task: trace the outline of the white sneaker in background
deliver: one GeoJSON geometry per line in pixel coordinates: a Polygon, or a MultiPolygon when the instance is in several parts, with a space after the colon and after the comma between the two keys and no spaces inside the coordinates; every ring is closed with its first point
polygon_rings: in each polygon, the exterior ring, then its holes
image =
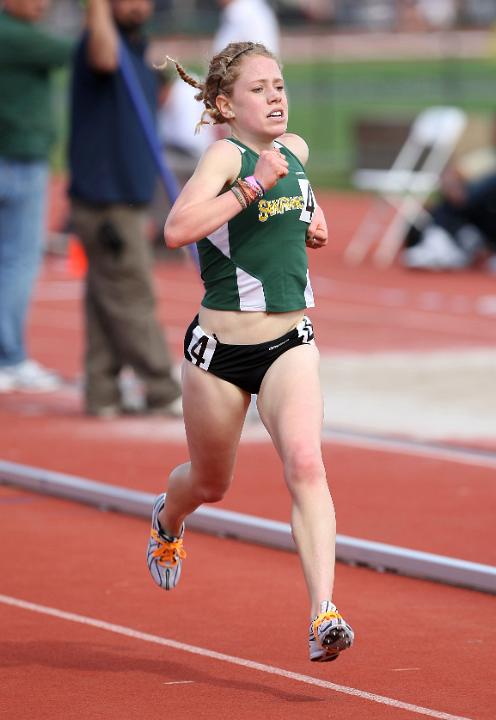
{"type": "Polygon", "coordinates": [[[158,406],[150,406],[145,410],[145,414],[152,416],[161,416],[175,418],[182,418],[183,416],[182,396],[179,397],[167,404],[158,406]]]}
{"type": "Polygon", "coordinates": [[[0,393],[5,393],[10,392],[15,390],[15,384],[13,379],[10,373],[5,369],[0,369],[0,393]]]}
{"type": "Polygon", "coordinates": [[[441,270],[456,270],[465,268],[471,263],[471,256],[457,244],[453,237],[442,228],[435,225],[430,225],[424,230],[421,242],[404,250],[402,258],[405,266],[410,269],[441,270]]]}
{"type": "Polygon", "coordinates": [[[6,367],[2,369],[1,373],[11,379],[12,385],[11,389],[32,392],[47,392],[57,390],[62,386],[62,382],[58,375],[52,371],[45,368],[33,360],[26,360],[15,365],[6,367]]]}

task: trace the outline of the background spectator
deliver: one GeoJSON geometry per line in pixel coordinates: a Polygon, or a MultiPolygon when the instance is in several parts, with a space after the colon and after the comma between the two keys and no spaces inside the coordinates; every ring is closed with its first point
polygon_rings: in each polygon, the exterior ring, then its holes
{"type": "Polygon", "coordinates": [[[35,25],[49,6],[49,0],[5,0],[0,15],[0,313],[0,391],[19,390],[39,391],[56,389],[61,384],[58,376],[27,356],[25,329],[31,296],[42,258],[45,224],[46,193],[48,177],[48,157],[55,135],[55,131],[51,108],[51,71],[69,61],[72,49],[70,43],[46,33],[35,25]]]}
{"type": "Polygon", "coordinates": [[[218,52],[231,42],[250,41],[261,43],[275,54],[279,55],[279,29],[277,19],[272,9],[265,0],[217,0],[219,6],[223,8],[221,15],[219,27],[214,37],[213,48],[214,53],[218,52]]]}
{"type": "Polygon", "coordinates": [[[410,228],[406,240],[406,246],[403,256],[403,264],[412,269],[453,270],[465,268],[489,255],[487,268],[496,272],[496,152],[488,150],[471,153],[456,163],[451,164],[442,175],[439,198],[428,208],[428,212],[420,226],[410,228]]]}
{"type": "MultiPolygon", "coordinates": [[[[179,187],[183,187],[192,174],[202,154],[213,141],[220,137],[214,126],[204,125],[199,133],[195,130],[201,114],[201,106],[195,97],[198,91],[177,78],[174,66],[168,65],[157,71],[159,87],[158,134],[165,162],[177,179],[179,187]]],[[[166,248],[163,237],[163,226],[170,204],[163,185],[159,182],[153,202],[153,217],[156,228],[155,249],[160,255],[179,259],[186,255],[176,250],[170,251],[166,248]]]]}
{"type": "Polygon", "coordinates": [[[151,248],[146,232],[149,206],[156,186],[156,168],[137,115],[131,103],[124,79],[119,69],[119,48],[127,50],[135,73],[151,111],[155,114],[157,105],[156,74],[144,61],[146,43],[142,30],[153,11],[152,0],[88,0],[87,31],[81,39],[75,59],[72,85],[70,155],[72,218],[74,229],[82,241],[88,258],[85,305],[86,315],[85,405],[88,414],[109,418],[124,411],[119,378],[123,367],[131,367],[143,382],[145,411],[149,413],[178,413],[180,387],[173,374],[172,362],[156,317],[151,271],[151,248]]]}

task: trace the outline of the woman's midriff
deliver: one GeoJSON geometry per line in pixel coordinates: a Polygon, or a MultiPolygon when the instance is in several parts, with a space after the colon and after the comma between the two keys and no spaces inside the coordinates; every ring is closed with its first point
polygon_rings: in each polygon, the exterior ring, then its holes
{"type": "Polygon", "coordinates": [[[215,310],[201,307],[199,314],[199,323],[202,329],[210,335],[214,334],[220,342],[228,344],[255,344],[270,341],[285,334],[296,327],[305,314],[304,309],[282,313],[277,313],[215,310]]]}

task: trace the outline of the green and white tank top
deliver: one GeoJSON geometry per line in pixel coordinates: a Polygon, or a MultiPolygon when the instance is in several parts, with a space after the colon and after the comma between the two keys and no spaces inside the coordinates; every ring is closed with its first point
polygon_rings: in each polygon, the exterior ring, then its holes
{"type": "MultiPolygon", "coordinates": [[[[274,143],[286,157],[289,167],[289,173],[262,197],[207,237],[198,242],[201,274],[205,289],[202,305],[210,309],[252,311],[287,312],[315,306],[309,275],[305,241],[307,230],[316,206],[314,195],[301,163],[291,151],[279,143],[274,143]]],[[[240,178],[253,175],[258,156],[255,152],[237,140],[228,139],[240,149],[242,160],[240,178]]]]}

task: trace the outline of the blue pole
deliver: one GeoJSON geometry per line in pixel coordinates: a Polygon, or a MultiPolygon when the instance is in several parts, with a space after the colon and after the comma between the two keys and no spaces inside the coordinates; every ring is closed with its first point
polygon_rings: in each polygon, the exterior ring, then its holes
{"type": "MultiPolygon", "coordinates": [[[[176,178],[165,162],[162,154],[154,120],[139,82],[128,51],[124,43],[120,39],[119,48],[119,67],[133,106],[145,135],[146,140],[155,162],[163,185],[171,205],[175,202],[179,194],[179,186],[176,178]]],[[[196,266],[199,267],[198,253],[196,244],[189,244],[188,248],[196,266]]]]}

